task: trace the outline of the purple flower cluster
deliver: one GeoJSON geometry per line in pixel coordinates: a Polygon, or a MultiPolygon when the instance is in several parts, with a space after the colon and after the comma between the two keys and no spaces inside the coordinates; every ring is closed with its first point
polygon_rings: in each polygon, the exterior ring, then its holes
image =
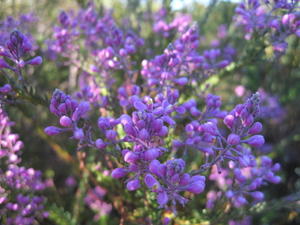
{"type": "Polygon", "coordinates": [[[0,213],[1,217],[4,216],[8,225],[17,225],[21,224],[28,225],[37,223],[37,219],[40,220],[47,217],[47,212],[44,211],[44,198],[36,193],[44,189],[45,185],[41,178],[42,173],[31,168],[26,168],[19,165],[21,161],[20,155],[20,151],[24,144],[19,140],[19,136],[17,134],[11,133],[11,126],[14,124],[9,119],[6,113],[3,109],[3,105],[1,105],[0,110],[0,159],[2,168],[0,171],[0,213]]]}
{"type": "Polygon", "coordinates": [[[27,60],[25,59],[28,55],[33,49],[32,44],[29,38],[20,32],[16,30],[11,33],[9,38],[5,44],[6,45],[0,45],[0,56],[2,56],[2,58],[0,58],[0,69],[4,68],[12,70],[19,73],[20,78],[21,80],[20,68],[23,68],[26,64],[33,65],[38,65],[42,63],[42,59],[39,55],[33,58],[27,60]]]}
{"type": "Polygon", "coordinates": [[[57,89],[56,89],[53,94],[51,101],[50,107],[50,111],[59,118],[59,122],[62,128],[51,126],[47,127],[45,130],[46,133],[51,136],[59,134],[64,132],[71,131],[73,132],[73,138],[78,140],[82,143],[90,143],[90,137],[85,129],[88,127],[84,126],[79,128],[79,121],[82,119],[86,119],[90,110],[90,104],[85,101],[79,102],[72,98],[72,97],[57,89]]]}
{"type": "MultiPolygon", "coordinates": [[[[81,90],[72,97],[58,90],[53,93],[49,110],[59,118],[61,127],[49,126],[44,131],[49,135],[56,135],[68,131],[73,133],[72,138],[79,140],[79,149],[83,147],[93,147],[115,156],[118,160],[118,168],[112,169],[111,176],[116,179],[128,178],[125,181],[127,190],[131,191],[146,188],[153,193],[160,208],[167,208],[175,212],[178,204],[185,205],[189,198],[204,192],[207,185],[205,174],[212,180],[216,180],[221,191],[215,190],[208,192],[208,208],[212,208],[215,202],[222,196],[227,197],[229,203],[236,207],[244,206],[249,202],[256,203],[263,200],[264,196],[258,189],[268,182],[277,183],[281,180],[275,173],[280,169],[279,164],[275,164],[266,156],[256,157],[253,150],[263,145],[265,141],[261,133],[263,124],[255,121],[259,113],[260,98],[258,92],[248,98],[245,103],[238,105],[230,112],[222,111],[221,97],[206,93],[205,98],[191,99],[180,91],[190,84],[197,87],[201,85],[200,81],[230,64],[235,53],[233,48],[228,47],[221,49],[216,45],[200,54],[196,51],[200,43],[197,26],[184,23],[184,28],[173,22],[169,24],[160,19],[156,24],[156,31],[168,36],[172,29],[179,31],[179,37],[167,47],[162,54],[142,62],[142,69],[133,76],[131,56],[135,54],[142,41],[133,33],[119,29],[109,13],[101,18],[92,5],[81,11],[77,15],[62,13],[60,17],[61,29],[69,28],[71,37],[65,40],[67,44],[77,43],[79,49],[83,34],[84,45],[94,60],[87,63],[92,66],[93,72],[84,71],[81,81],[81,90]],[[186,162],[185,158],[187,151],[196,151],[200,154],[202,164],[193,167],[186,162]],[[119,86],[111,85],[115,70],[124,70],[125,78],[119,86]],[[97,124],[98,129],[94,129],[93,124],[89,121],[96,110],[98,119],[97,124]],[[137,77],[140,73],[145,82],[141,84],[137,77]],[[101,77],[92,76],[94,72],[101,73],[101,77]],[[119,106],[112,101],[119,100],[119,106]]],[[[224,26],[219,29],[219,39],[226,38],[227,31],[224,26]]],[[[98,209],[102,203],[86,198],[89,204],[98,209]]],[[[54,44],[63,49],[63,45],[58,42],[54,44]]],[[[66,56],[71,57],[74,52],[66,56]]]]}
{"type": "Polygon", "coordinates": [[[5,45],[5,44],[9,38],[11,32],[16,29],[26,33],[26,35],[33,43],[33,47],[35,50],[35,46],[34,41],[29,33],[30,28],[31,28],[33,23],[37,22],[37,18],[34,14],[30,13],[28,14],[21,14],[18,18],[14,18],[10,16],[1,21],[0,22],[0,45],[5,45]]]}
{"type": "Polygon", "coordinates": [[[153,31],[160,34],[165,38],[169,37],[172,33],[176,33],[177,31],[181,32],[185,30],[192,23],[192,19],[190,15],[188,14],[182,14],[176,15],[174,19],[169,24],[167,21],[167,11],[164,7],[156,12],[154,16],[154,20],[153,31]]]}
{"type": "MultiPolygon", "coordinates": [[[[258,115],[258,118],[263,119],[265,123],[278,124],[285,118],[286,110],[281,104],[279,100],[278,96],[272,94],[267,92],[262,88],[259,88],[258,91],[259,92],[261,101],[260,106],[260,111],[258,115]]],[[[244,87],[244,86],[240,85],[235,88],[235,92],[238,97],[244,97],[250,93],[251,92],[244,87]]]]}
{"type": "Polygon", "coordinates": [[[162,55],[155,56],[155,58],[150,60],[143,60],[141,74],[147,79],[147,83],[149,86],[153,86],[157,85],[165,87],[172,87],[176,85],[183,86],[190,82],[200,81],[215,73],[216,71],[225,67],[232,62],[232,58],[235,53],[233,49],[226,48],[224,49],[213,49],[205,50],[202,55],[197,52],[197,48],[199,47],[199,36],[196,24],[186,28],[180,32],[180,37],[168,46],[162,55]]]}
{"type": "Polygon", "coordinates": [[[69,58],[71,63],[79,66],[81,62],[78,58],[78,51],[82,48],[86,48],[90,58],[94,58],[93,64],[91,67],[91,71],[101,74],[102,77],[108,76],[106,70],[117,70],[121,69],[127,72],[129,72],[131,64],[129,57],[137,52],[138,48],[143,45],[143,40],[130,30],[122,31],[116,24],[110,12],[107,12],[102,18],[98,13],[93,4],[89,4],[87,8],[79,11],[78,13],[73,13],[61,12],[59,18],[60,26],[55,27],[53,39],[48,41],[50,53],[69,58]],[[84,39],[84,42],[79,42],[84,39]]]}
{"type": "Polygon", "coordinates": [[[93,105],[93,106],[98,107],[104,108],[108,106],[108,97],[103,95],[101,92],[101,88],[100,87],[97,83],[96,78],[90,74],[86,72],[83,72],[79,78],[79,85],[80,91],[76,92],[74,96],[75,98],[80,100],[81,101],[86,101],[93,105]]]}
{"type": "Polygon", "coordinates": [[[286,40],[288,36],[295,35],[300,37],[300,27],[299,4],[298,0],[287,1],[289,0],[279,1],[268,1],[251,0],[247,1],[243,1],[235,10],[236,14],[235,19],[237,25],[242,27],[246,33],[245,38],[250,40],[254,33],[261,35],[269,34],[269,40],[273,47],[274,51],[281,53],[285,52],[288,45],[286,40]]]}
{"type": "Polygon", "coordinates": [[[89,190],[84,200],[87,205],[94,211],[96,212],[96,214],[94,218],[95,221],[97,221],[101,218],[99,217],[106,215],[110,213],[112,209],[112,205],[104,201],[103,198],[106,194],[107,190],[106,190],[99,186],[97,186],[94,188],[89,190]]]}

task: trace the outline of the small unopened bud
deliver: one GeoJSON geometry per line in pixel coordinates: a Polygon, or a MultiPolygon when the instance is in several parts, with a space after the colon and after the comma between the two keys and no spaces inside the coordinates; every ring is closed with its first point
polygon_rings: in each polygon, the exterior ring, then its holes
{"type": "Polygon", "coordinates": [[[261,132],[262,130],[262,124],[259,122],[255,122],[251,128],[250,128],[248,133],[252,135],[253,134],[257,134],[261,132]]]}
{"type": "Polygon", "coordinates": [[[140,182],[138,178],[133,180],[132,180],[127,183],[127,188],[129,191],[133,191],[139,188],[140,188],[140,182]]]}
{"type": "Polygon", "coordinates": [[[232,128],[233,126],[234,120],[234,116],[232,115],[227,115],[224,119],[224,123],[228,128],[232,128]]]}
{"type": "Polygon", "coordinates": [[[75,133],[73,134],[75,139],[79,140],[83,138],[84,137],[84,133],[82,129],[77,129],[73,132],[75,133]]]}
{"type": "Polygon", "coordinates": [[[265,142],[264,137],[261,135],[255,135],[249,138],[250,139],[245,140],[245,142],[254,147],[258,147],[262,146],[265,142]]]}
{"type": "Polygon", "coordinates": [[[0,93],[9,93],[11,90],[12,92],[12,88],[10,84],[5,84],[4,86],[0,87],[0,93]]]}
{"type": "Polygon", "coordinates": [[[159,155],[159,149],[155,148],[154,148],[147,150],[144,154],[145,161],[146,160],[152,160],[156,159],[159,155]]]}
{"type": "Polygon", "coordinates": [[[67,116],[62,116],[60,119],[60,125],[64,127],[71,127],[72,125],[72,120],[67,116]]]}
{"type": "Polygon", "coordinates": [[[152,188],[154,186],[159,184],[158,182],[154,177],[154,176],[148,173],[148,174],[145,175],[144,180],[145,183],[148,188],[152,188]]]}
{"type": "Polygon", "coordinates": [[[126,153],[124,157],[124,161],[128,163],[135,163],[138,159],[139,158],[137,154],[133,152],[130,151],[126,153]]]}
{"type": "Polygon", "coordinates": [[[3,59],[0,59],[0,68],[10,68],[9,64],[3,59]]]}
{"type": "Polygon", "coordinates": [[[252,192],[251,195],[254,199],[258,201],[262,201],[264,198],[264,194],[262,192],[256,191],[254,192],[252,192]]]}
{"type": "Polygon", "coordinates": [[[96,147],[99,149],[103,149],[107,146],[106,145],[103,141],[103,140],[99,138],[99,140],[98,138],[95,142],[96,147]]]}
{"type": "Polygon", "coordinates": [[[38,65],[42,64],[43,61],[41,56],[37,56],[32,59],[27,61],[26,64],[34,65],[38,65]]]}
{"type": "Polygon", "coordinates": [[[46,127],[44,130],[44,131],[47,135],[52,136],[62,133],[63,131],[62,129],[54,126],[48,126],[50,127],[46,127]]]}
{"type": "Polygon", "coordinates": [[[112,177],[116,179],[122,178],[122,177],[126,176],[127,172],[128,173],[126,169],[122,168],[117,168],[113,170],[111,174],[112,177]]]}
{"type": "Polygon", "coordinates": [[[240,136],[236,134],[233,134],[233,133],[229,135],[227,139],[227,143],[230,145],[236,145],[240,143],[240,136]]]}
{"type": "Polygon", "coordinates": [[[107,139],[110,140],[115,140],[117,136],[117,135],[116,131],[112,130],[107,130],[105,134],[107,139]]]}

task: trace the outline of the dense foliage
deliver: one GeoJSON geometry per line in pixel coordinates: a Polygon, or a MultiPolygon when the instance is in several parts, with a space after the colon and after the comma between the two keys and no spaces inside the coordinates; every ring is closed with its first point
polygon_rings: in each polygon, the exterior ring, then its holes
{"type": "Polygon", "coordinates": [[[43,224],[154,224],[228,224],[232,225],[261,224],[298,224],[300,209],[300,165],[298,148],[300,137],[299,99],[300,95],[300,5],[298,0],[247,0],[236,3],[213,0],[205,7],[196,1],[188,3],[177,1],[79,1],[41,1],[34,3],[30,1],[4,1],[0,7],[0,196],[0,223],[16,225],[43,224]]]}

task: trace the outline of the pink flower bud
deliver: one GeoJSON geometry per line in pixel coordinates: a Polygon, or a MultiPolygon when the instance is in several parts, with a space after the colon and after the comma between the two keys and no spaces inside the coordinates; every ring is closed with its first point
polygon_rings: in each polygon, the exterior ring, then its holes
{"type": "Polygon", "coordinates": [[[64,127],[71,127],[72,125],[72,120],[67,116],[62,116],[60,119],[60,125],[64,127]]]}
{"type": "Polygon", "coordinates": [[[224,119],[224,123],[227,127],[231,129],[233,126],[234,120],[234,116],[232,115],[227,115],[224,119]]]}

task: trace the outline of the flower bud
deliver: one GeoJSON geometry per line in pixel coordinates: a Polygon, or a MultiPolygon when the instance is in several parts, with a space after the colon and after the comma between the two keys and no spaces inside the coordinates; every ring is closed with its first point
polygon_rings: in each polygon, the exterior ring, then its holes
{"type": "Polygon", "coordinates": [[[12,89],[12,88],[10,84],[5,84],[4,86],[0,87],[0,93],[5,93],[3,94],[8,93],[13,90],[12,89]]]}
{"type": "Polygon", "coordinates": [[[139,136],[139,137],[141,140],[145,140],[144,141],[149,139],[150,137],[149,133],[144,127],[141,131],[140,129],[139,136]]]}
{"type": "Polygon", "coordinates": [[[127,183],[127,188],[129,191],[133,191],[139,188],[140,188],[140,182],[138,178],[137,178],[133,180],[132,180],[127,183]]]}
{"type": "Polygon", "coordinates": [[[150,172],[156,175],[157,176],[164,176],[165,172],[165,168],[159,161],[155,159],[156,160],[154,160],[149,164],[149,168],[150,172]]]}
{"type": "Polygon", "coordinates": [[[183,86],[187,84],[188,82],[188,78],[186,77],[179,77],[181,78],[174,79],[174,83],[178,85],[183,86]]]}
{"type": "Polygon", "coordinates": [[[148,173],[148,174],[145,175],[144,180],[145,183],[148,188],[151,188],[156,185],[159,185],[158,181],[154,178],[154,176],[148,173]]]}
{"type": "Polygon", "coordinates": [[[249,138],[250,139],[245,140],[245,142],[254,147],[258,147],[262,146],[265,142],[264,137],[261,135],[255,135],[249,138]]]}
{"type": "Polygon", "coordinates": [[[3,59],[0,58],[0,68],[10,68],[9,64],[3,59]]]}
{"type": "Polygon", "coordinates": [[[162,129],[163,125],[163,120],[159,119],[157,119],[152,122],[152,126],[151,126],[154,131],[160,131],[162,129]]]}
{"type": "Polygon", "coordinates": [[[254,117],[252,115],[248,115],[245,119],[242,120],[242,123],[244,127],[249,127],[254,121],[254,117]]]}
{"type": "Polygon", "coordinates": [[[81,129],[77,129],[73,132],[75,133],[73,134],[75,139],[80,140],[84,138],[84,133],[82,129],[80,128],[81,129]]]}
{"type": "Polygon", "coordinates": [[[37,56],[32,59],[27,61],[26,64],[34,65],[38,65],[42,64],[43,61],[41,56],[37,56]]]}
{"type": "Polygon", "coordinates": [[[240,207],[246,204],[247,202],[247,201],[243,196],[239,196],[235,199],[234,204],[236,207],[240,207]]]}
{"type": "Polygon", "coordinates": [[[72,125],[72,120],[67,116],[62,116],[60,119],[60,125],[64,127],[71,127],[72,125]]]}
{"type": "Polygon", "coordinates": [[[178,114],[184,114],[186,111],[185,107],[181,106],[177,106],[179,107],[175,107],[177,108],[175,109],[178,114]]]}
{"type": "Polygon", "coordinates": [[[179,148],[185,145],[184,144],[184,143],[178,140],[173,140],[172,145],[174,148],[179,148]]]}
{"type": "Polygon", "coordinates": [[[186,190],[192,193],[197,194],[198,194],[204,191],[205,185],[205,178],[206,177],[197,175],[192,177],[191,176],[191,180],[189,185],[187,189],[186,190]]]}
{"type": "Polygon", "coordinates": [[[236,145],[240,143],[240,136],[236,134],[233,133],[229,135],[227,139],[227,143],[230,145],[236,145]]]}
{"type": "Polygon", "coordinates": [[[142,101],[138,100],[134,102],[133,105],[137,110],[141,111],[145,111],[147,108],[147,107],[142,101]]]}
{"type": "Polygon", "coordinates": [[[196,117],[201,115],[201,112],[195,107],[191,107],[190,112],[192,115],[196,117]]]}
{"type": "Polygon", "coordinates": [[[233,126],[234,120],[234,116],[229,114],[230,115],[225,116],[224,121],[224,123],[230,130],[233,126]]]}
{"type": "Polygon", "coordinates": [[[99,138],[99,140],[98,138],[95,142],[96,147],[99,149],[103,149],[107,146],[106,145],[103,141],[103,140],[99,138]]]}
{"type": "Polygon", "coordinates": [[[124,130],[126,133],[128,135],[136,137],[137,136],[137,132],[135,128],[134,128],[132,124],[125,124],[124,126],[124,130]]]}
{"type": "Polygon", "coordinates": [[[164,191],[162,192],[160,192],[157,196],[157,202],[160,206],[161,207],[162,207],[169,201],[167,193],[164,191]]]}
{"type": "Polygon", "coordinates": [[[251,135],[260,133],[262,130],[262,124],[259,122],[255,122],[249,130],[248,133],[251,135]]]}
{"type": "Polygon", "coordinates": [[[112,177],[116,179],[123,178],[121,177],[127,176],[125,175],[129,172],[125,169],[123,168],[117,168],[113,170],[111,174],[112,177]]]}
{"type": "Polygon", "coordinates": [[[159,136],[164,137],[168,134],[168,128],[165,126],[164,125],[158,133],[159,136]]]}
{"type": "Polygon", "coordinates": [[[74,121],[78,121],[81,118],[85,118],[87,115],[87,113],[90,109],[90,104],[87,102],[81,102],[76,109],[72,116],[72,120],[74,121]]]}
{"type": "Polygon", "coordinates": [[[242,182],[246,181],[246,177],[244,176],[243,175],[241,171],[241,170],[236,168],[235,170],[234,168],[234,175],[237,180],[237,181],[242,182]]]}
{"type": "Polygon", "coordinates": [[[251,195],[254,199],[258,201],[262,201],[264,198],[264,194],[262,192],[256,191],[254,192],[252,192],[251,195]]]}
{"type": "Polygon", "coordinates": [[[47,135],[52,136],[59,134],[63,132],[63,129],[53,126],[49,126],[45,128],[44,131],[47,135]]]}
{"type": "Polygon", "coordinates": [[[113,130],[107,130],[105,133],[107,139],[112,141],[116,139],[117,135],[117,132],[113,130]]]}
{"type": "Polygon", "coordinates": [[[157,158],[158,156],[159,158],[160,152],[158,148],[154,148],[147,150],[144,154],[145,161],[146,160],[153,160],[157,158]]]}
{"type": "Polygon", "coordinates": [[[138,159],[139,158],[137,154],[131,151],[130,151],[126,153],[124,157],[124,161],[128,163],[135,163],[138,159]]]}

